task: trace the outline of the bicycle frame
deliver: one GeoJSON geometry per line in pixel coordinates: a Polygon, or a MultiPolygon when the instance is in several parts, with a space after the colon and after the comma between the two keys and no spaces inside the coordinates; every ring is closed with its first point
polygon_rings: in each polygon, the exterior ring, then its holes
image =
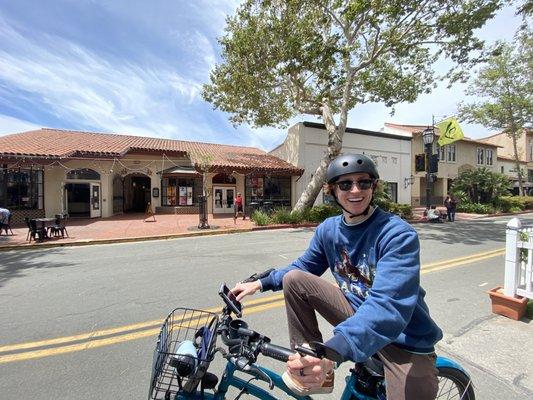
{"type": "MultiPolygon", "coordinates": [[[[226,365],[225,371],[215,394],[206,393],[203,398],[207,400],[224,400],[229,388],[233,387],[239,390],[246,388],[246,393],[259,399],[268,400],[278,400],[278,398],[272,395],[268,390],[261,388],[245,379],[235,376],[237,369],[235,365],[229,360],[226,365]]],[[[345,388],[339,400],[348,400],[352,399],[363,400],[375,400],[375,398],[366,396],[357,392],[355,385],[355,376],[351,374],[345,378],[346,384],[345,388]]],[[[274,386],[282,391],[291,398],[299,400],[312,400],[307,396],[303,397],[293,394],[285,385],[280,375],[264,367],[257,366],[271,378],[274,386]]],[[[457,363],[445,357],[437,357],[436,363],[436,367],[449,367],[463,371],[465,370],[457,363]]],[[[183,394],[178,394],[175,400],[191,400],[200,398],[198,393],[189,395],[183,394]]]]}

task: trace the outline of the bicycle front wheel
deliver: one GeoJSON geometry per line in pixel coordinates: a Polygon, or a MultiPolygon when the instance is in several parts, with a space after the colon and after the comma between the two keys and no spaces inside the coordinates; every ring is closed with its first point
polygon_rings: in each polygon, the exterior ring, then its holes
{"type": "Polygon", "coordinates": [[[441,400],[475,400],[475,397],[472,380],[464,372],[456,368],[444,367],[438,367],[439,389],[436,399],[441,400]]]}

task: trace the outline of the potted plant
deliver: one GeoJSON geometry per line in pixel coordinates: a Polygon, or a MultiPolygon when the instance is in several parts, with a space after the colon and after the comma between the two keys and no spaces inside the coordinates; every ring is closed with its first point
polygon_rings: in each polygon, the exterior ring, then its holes
{"type": "Polygon", "coordinates": [[[525,314],[528,301],[527,297],[521,297],[517,298],[511,297],[504,295],[502,286],[498,286],[488,291],[491,300],[492,306],[492,312],[497,314],[502,315],[514,320],[520,320],[525,314]]]}

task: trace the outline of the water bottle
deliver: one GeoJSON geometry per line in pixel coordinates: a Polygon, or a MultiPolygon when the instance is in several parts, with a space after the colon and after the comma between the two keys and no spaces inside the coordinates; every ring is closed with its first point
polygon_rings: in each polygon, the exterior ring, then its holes
{"type": "Polygon", "coordinates": [[[196,348],[194,344],[191,340],[184,340],[179,346],[176,352],[176,354],[171,356],[170,359],[169,364],[176,369],[178,375],[182,377],[187,377],[193,373],[196,369],[198,361],[196,348]]]}

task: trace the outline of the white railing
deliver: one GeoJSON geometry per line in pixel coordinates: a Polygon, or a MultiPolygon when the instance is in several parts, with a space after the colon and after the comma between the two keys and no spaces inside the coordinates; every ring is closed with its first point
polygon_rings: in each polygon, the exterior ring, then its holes
{"type": "Polygon", "coordinates": [[[517,295],[533,299],[533,228],[529,227],[523,227],[521,222],[518,218],[514,218],[507,224],[506,237],[505,274],[504,283],[504,294],[509,297],[516,297],[517,295]]]}

